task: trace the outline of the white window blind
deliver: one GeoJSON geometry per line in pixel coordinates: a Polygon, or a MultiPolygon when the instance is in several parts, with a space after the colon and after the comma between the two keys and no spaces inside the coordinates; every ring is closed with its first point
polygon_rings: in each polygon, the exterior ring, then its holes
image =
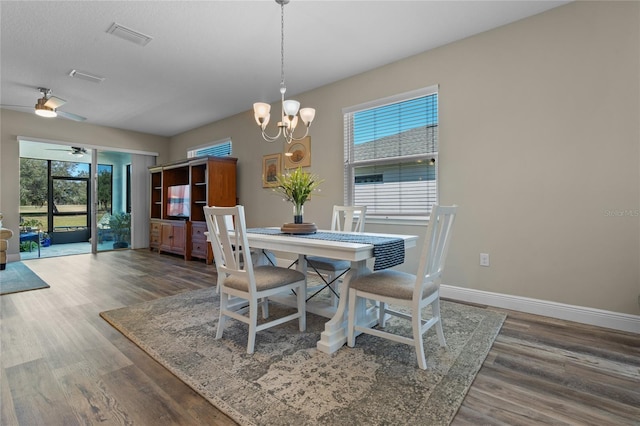
{"type": "Polygon", "coordinates": [[[230,156],[232,152],[232,143],[231,139],[225,139],[225,140],[213,142],[209,144],[200,146],[188,151],[187,153],[187,157],[190,158],[202,156],[218,156],[222,157],[226,156],[230,156]]]}
{"type": "Polygon", "coordinates": [[[345,170],[345,204],[350,205],[367,205],[367,216],[396,217],[425,217],[429,215],[433,205],[438,202],[438,181],[437,177],[438,153],[438,100],[437,85],[428,88],[376,101],[344,110],[345,170]]]}

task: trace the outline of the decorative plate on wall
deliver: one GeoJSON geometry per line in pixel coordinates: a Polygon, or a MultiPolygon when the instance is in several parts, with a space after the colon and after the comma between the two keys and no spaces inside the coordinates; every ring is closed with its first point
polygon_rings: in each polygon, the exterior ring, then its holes
{"type": "Polygon", "coordinates": [[[285,168],[288,169],[302,167],[308,167],[311,165],[310,136],[308,136],[299,141],[293,141],[285,147],[285,168]]]}

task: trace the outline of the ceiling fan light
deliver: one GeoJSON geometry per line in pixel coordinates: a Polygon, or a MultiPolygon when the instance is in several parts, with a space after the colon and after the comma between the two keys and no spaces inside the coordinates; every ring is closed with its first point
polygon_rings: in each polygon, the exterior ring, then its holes
{"type": "Polygon", "coordinates": [[[57,116],[57,114],[54,109],[46,105],[45,105],[48,99],[44,97],[40,99],[39,98],[35,106],[35,114],[41,116],[41,117],[52,118],[57,116]]]}
{"type": "Polygon", "coordinates": [[[53,118],[57,116],[57,114],[54,110],[47,107],[38,107],[38,105],[36,105],[35,114],[39,116],[49,118],[53,118]]]}

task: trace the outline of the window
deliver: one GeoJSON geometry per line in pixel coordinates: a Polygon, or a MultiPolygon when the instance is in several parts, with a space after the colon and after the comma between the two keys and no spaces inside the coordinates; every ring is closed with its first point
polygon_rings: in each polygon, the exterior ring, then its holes
{"type": "Polygon", "coordinates": [[[345,179],[345,204],[350,205],[366,205],[368,217],[427,218],[433,206],[438,202],[438,181],[437,177],[438,153],[438,100],[437,85],[427,88],[344,109],[345,179]]]}
{"type": "Polygon", "coordinates": [[[108,165],[98,164],[97,191],[97,211],[98,217],[102,217],[105,213],[112,214],[113,185],[113,165],[108,165]]]}
{"type": "MultiPolygon", "coordinates": [[[[67,161],[46,160],[20,157],[20,211],[21,221],[37,224],[40,229],[49,233],[61,232],[72,229],[81,229],[89,227],[90,197],[89,188],[90,164],[67,161]]],[[[113,165],[98,164],[98,175],[97,208],[98,216],[111,212],[113,187],[113,165]]]]}
{"type": "Polygon", "coordinates": [[[232,142],[230,138],[224,140],[212,142],[208,144],[201,146],[195,148],[187,152],[187,157],[190,158],[201,156],[218,156],[222,157],[226,156],[230,156],[232,152],[232,142]]]}

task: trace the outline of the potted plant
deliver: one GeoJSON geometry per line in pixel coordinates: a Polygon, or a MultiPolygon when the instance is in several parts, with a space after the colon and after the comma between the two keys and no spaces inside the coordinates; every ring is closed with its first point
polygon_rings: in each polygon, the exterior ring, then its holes
{"type": "Polygon", "coordinates": [[[49,247],[51,244],[51,240],[50,236],[47,232],[43,232],[41,236],[40,242],[42,247],[49,247]]]}
{"type": "Polygon", "coordinates": [[[113,247],[114,249],[121,248],[127,248],[129,244],[130,240],[131,226],[131,218],[130,213],[121,212],[111,216],[109,222],[109,226],[112,232],[114,240],[113,247]]]}
{"type": "Polygon", "coordinates": [[[276,193],[283,195],[285,199],[293,204],[294,218],[294,224],[303,224],[303,206],[310,196],[312,192],[316,190],[324,180],[320,179],[317,175],[306,172],[304,173],[300,167],[289,173],[276,176],[277,184],[273,189],[276,193]]]}
{"type": "Polygon", "coordinates": [[[22,219],[21,217],[21,232],[29,232],[36,231],[42,228],[43,226],[41,221],[35,218],[22,219]]]}

